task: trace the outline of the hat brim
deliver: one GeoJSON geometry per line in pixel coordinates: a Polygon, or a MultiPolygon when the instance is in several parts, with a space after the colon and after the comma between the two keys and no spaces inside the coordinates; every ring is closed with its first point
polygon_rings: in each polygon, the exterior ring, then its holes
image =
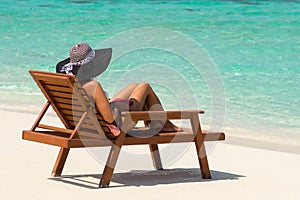
{"type": "MultiPolygon", "coordinates": [[[[73,69],[73,71],[75,71],[77,75],[76,76],[79,81],[87,80],[95,77],[99,75],[104,72],[107,68],[110,62],[112,55],[112,51],[111,47],[106,49],[98,49],[93,51],[95,51],[95,55],[93,59],[88,63],[77,68],[73,69]]],[[[63,66],[68,63],[70,62],[70,57],[59,62],[56,66],[56,72],[60,72],[63,66]]]]}

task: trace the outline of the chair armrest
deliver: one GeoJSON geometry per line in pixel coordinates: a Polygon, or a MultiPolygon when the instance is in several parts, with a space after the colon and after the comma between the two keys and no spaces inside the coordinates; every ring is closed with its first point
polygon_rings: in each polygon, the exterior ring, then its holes
{"type": "Polygon", "coordinates": [[[204,114],[204,111],[200,110],[170,110],[168,111],[137,111],[121,112],[121,115],[126,118],[129,117],[133,120],[135,121],[140,120],[157,120],[176,119],[191,119],[194,115],[203,114],[204,114]]]}
{"type": "Polygon", "coordinates": [[[65,133],[72,134],[73,132],[73,130],[62,128],[48,125],[42,124],[37,125],[38,128],[42,128],[43,129],[55,131],[65,133]]]}

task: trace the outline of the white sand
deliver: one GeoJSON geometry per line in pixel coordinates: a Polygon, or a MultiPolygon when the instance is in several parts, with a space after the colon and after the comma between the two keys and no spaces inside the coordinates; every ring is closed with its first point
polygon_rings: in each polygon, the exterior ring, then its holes
{"type": "MultiPolygon", "coordinates": [[[[296,154],[232,145],[220,141],[209,154],[209,161],[213,179],[208,181],[200,178],[199,170],[194,147],[190,146],[185,154],[172,164],[167,166],[167,170],[159,172],[136,168],[126,171],[119,171],[125,169],[127,157],[121,152],[120,159],[117,165],[118,169],[115,174],[110,188],[97,188],[103,165],[95,160],[86,149],[72,149],[63,172],[63,178],[50,178],[51,171],[57,155],[59,148],[52,146],[21,140],[21,133],[23,129],[30,129],[37,115],[5,111],[0,110],[1,123],[0,158],[0,178],[0,199],[60,199],[64,198],[73,199],[170,199],[196,198],[201,199],[295,199],[300,199],[300,155],[296,154]]],[[[142,151],[144,147],[134,148],[138,152],[142,151]]],[[[163,162],[168,155],[162,153],[163,162]]],[[[142,161],[148,160],[151,164],[150,156],[142,161]]],[[[130,151],[129,148],[135,147],[126,147],[124,151],[130,151]]],[[[56,121],[50,117],[49,120],[56,121]]],[[[135,159],[136,163],[141,162],[135,159]]]]}

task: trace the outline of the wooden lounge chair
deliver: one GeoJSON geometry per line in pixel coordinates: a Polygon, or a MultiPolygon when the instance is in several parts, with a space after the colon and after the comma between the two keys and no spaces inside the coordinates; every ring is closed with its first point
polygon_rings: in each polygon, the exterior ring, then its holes
{"type": "MultiPolygon", "coordinates": [[[[69,75],[29,70],[30,73],[46,98],[47,102],[34,123],[30,130],[23,130],[22,138],[28,140],[61,147],[56,161],[52,171],[52,176],[60,176],[69,152],[70,148],[111,146],[110,152],[98,187],[108,187],[122,146],[125,145],[149,145],[155,169],[162,169],[162,165],[157,144],[169,143],[194,142],[196,147],[202,178],[208,179],[211,178],[206,152],[204,145],[204,141],[216,141],[225,139],[224,133],[218,132],[205,132],[201,130],[198,114],[203,114],[204,112],[200,110],[176,111],[160,111],[122,112],[123,117],[130,117],[134,120],[140,120],[144,121],[156,119],[168,119],[172,120],[185,119],[189,119],[191,123],[191,129],[184,129],[184,131],[179,132],[161,133],[153,136],[145,137],[136,137],[122,131],[120,135],[115,139],[108,139],[107,137],[110,133],[110,129],[107,128],[106,123],[92,101],[87,95],[85,91],[73,75],[69,75]],[[48,109],[50,105],[65,126],[64,128],[42,124],[41,121],[48,109]]],[[[136,130],[141,132],[141,128],[136,128],[132,131],[136,130]]]]}

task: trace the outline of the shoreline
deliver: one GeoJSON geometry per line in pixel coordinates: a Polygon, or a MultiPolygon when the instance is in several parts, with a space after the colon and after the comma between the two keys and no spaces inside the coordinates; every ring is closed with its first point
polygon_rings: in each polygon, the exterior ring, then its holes
{"type": "Polygon", "coordinates": [[[248,138],[244,138],[235,136],[230,136],[225,138],[225,143],[233,145],[241,146],[245,147],[249,147],[259,149],[268,150],[286,153],[300,154],[300,145],[296,145],[282,144],[274,142],[266,141],[262,141],[248,138]]]}

